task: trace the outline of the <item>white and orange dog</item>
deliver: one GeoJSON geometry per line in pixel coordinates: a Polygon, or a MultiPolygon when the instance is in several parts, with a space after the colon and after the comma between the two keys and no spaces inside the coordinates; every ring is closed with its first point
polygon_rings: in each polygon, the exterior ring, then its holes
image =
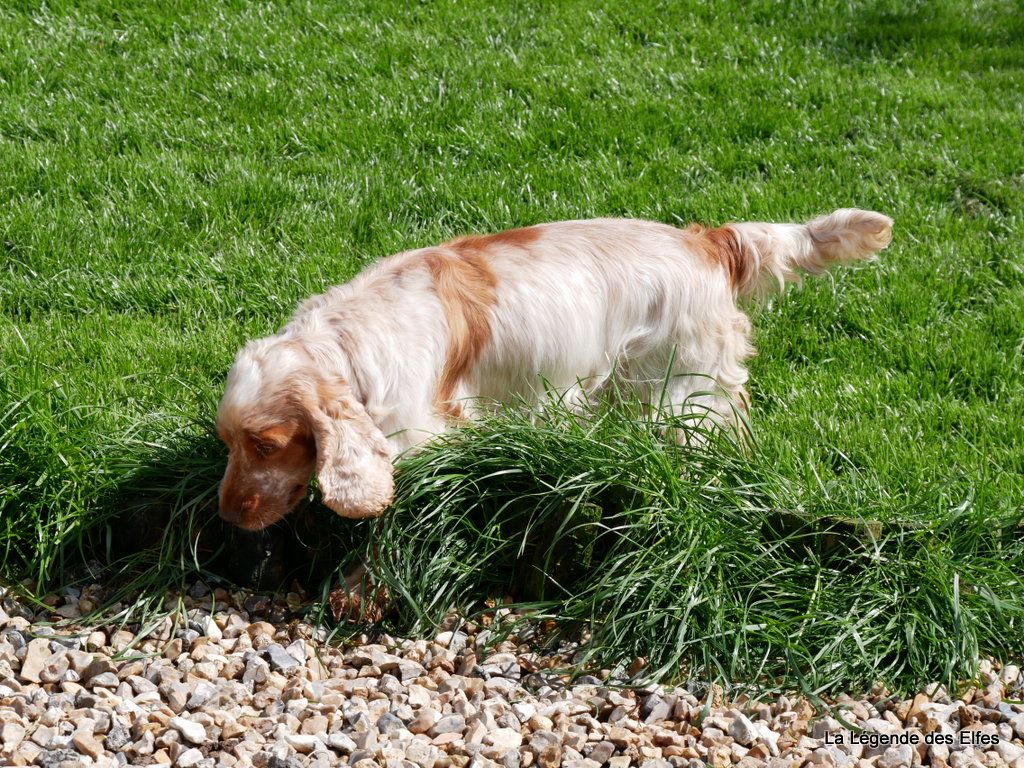
{"type": "Polygon", "coordinates": [[[745,403],[746,359],[753,354],[749,322],[736,300],[780,289],[801,272],[818,273],[831,264],[869,258],[890,243],[892,221],[880,213],[845,208],[805,224],[745,223],[683,229],[649,221],[605,219],[544,224],[491,235],[463,237],[436,247],[405,252],[385,259],[348,282],[306,301],[278,335],[250,342],[236,357],[218,413],[218,433],[231,451],[219,494],[221,517],[251,531],[261,529],[284,517],[306,493],[311,476],[317,476],[324,503],[343,517],[362,518],[380,515],[393,500],[392,457],[472,414],[487,401],[538,400],[554,390],[571,401],[598,392],[612,381],[634,388],[641,398],[666,396],[672,405],[729,414],[731,402],[745,403]],[[661,391],[671,371],[668,393],[661,391]]]}

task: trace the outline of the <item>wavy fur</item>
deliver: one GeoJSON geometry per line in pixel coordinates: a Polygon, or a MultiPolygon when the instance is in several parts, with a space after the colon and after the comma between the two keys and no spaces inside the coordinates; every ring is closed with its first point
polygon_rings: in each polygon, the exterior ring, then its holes
{"type": "Polygon", "coordinates": [[[221,491],[221,515],[245,527],[260,528],[287,513],[297,489],[316,472],[326,503],[345,517],[379,515],[391,502],[391,458],[489,403],[519,398],[535,402],[554,389],[570,403],[599,391],[614,379],[652,401],[667,396],[670,407],[729,414],[731,403],[745,403],[751,325],[736,300],[777,289],[803,272],[814,274],[833,264],[871,257],[891,239],[891,219],[875,212],[843,209],[805,224],[744,223],[684,230],[654,222],[612,219],[552,223],[491,235],[463,237],[440,246],[402,253],[379,262],[350,281],[305,302],[279,335],[251,342],[240,352],[230,373],[218,417],[220,433],[232,451],[221,491]],[[665,373],[675,374],[663,392],[665,373]]]}

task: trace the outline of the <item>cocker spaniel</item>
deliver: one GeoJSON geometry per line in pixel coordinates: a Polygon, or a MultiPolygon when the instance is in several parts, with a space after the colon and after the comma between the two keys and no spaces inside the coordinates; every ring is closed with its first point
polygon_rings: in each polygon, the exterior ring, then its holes
{"type": "Polygon", "coordinates": [[[535,402],[555,390],[570,403],[598,392],[612,381],[632,387],[641,398],[660,398],[669,372],[667,398],[672,406],[729,414],[732,403],[745,404],[746,359],[753,354],[750,323],[736,301],[780,289],[802,272],[819,273],[831,264],[869,258],[890,243],[892,220],[880,213],[845,208],[803,224],[735,223],[713,229],[697,225],[684,229],[650,221],[603,219],[542,224],[490,235],[470,236],[388,257],[350,280],[304,302],[279,334],[247,343],[232,366],[217,417],[219,433],[230,452],[220,491],[221,517],[247,530],[259,530],[283,518],[305,494],[315,473],[325,504],[343,517],[364,518],[380,515],[393,501],[392,458],[491,403],[519,398],[535,402]]]}

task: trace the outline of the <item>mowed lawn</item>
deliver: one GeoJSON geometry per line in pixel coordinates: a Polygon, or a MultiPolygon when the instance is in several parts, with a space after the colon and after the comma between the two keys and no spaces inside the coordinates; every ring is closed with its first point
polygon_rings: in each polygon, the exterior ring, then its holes
{"type": "Polygon", "coordinates": [[[204,515],[224,456],[208,429],[227,368],[243,341],[278,330],[301,299],[349,277],[376,258],[459,235],[569,218],[629,216],[682,224],[753,220],[794,221],[849,205],[880,210],[896,219],[894,242],[877,263],[816,279],[753,313],[759,355],[752,362],[753,421],[758,457],[787,481],[790,509],[913,526],[955,514],[983,521],[1019,518],[1024,499],[1024,10],[1019,2],[685,3],[651,2],[69,3],[6,2],[0,9],[0,574],[54,589],[79,553],[78,541],[107,546],[106,525],[126,480],[148,467],[150,483],[172,489],[189,471],[205,478],[204,515]],[[158,463],[155,479],[151,457],[163,449],[177,449],[182,464],[158,463]]]}

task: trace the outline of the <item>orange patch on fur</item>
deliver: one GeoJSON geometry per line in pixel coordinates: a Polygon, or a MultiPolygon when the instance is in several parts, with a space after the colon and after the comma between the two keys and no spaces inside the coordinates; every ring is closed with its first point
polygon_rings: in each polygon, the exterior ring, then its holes
{"type": "Polygon", "coordinates": [[[469,372],[491,338],[490,311],[496,302],[496,278],[479,251],[474,249],[450,250],[439,250],[428,252],[426,261],[445,314],[449,330],[448,354],[441,375],[435,397],[435,406],[439,412],[454,418],[461,416],[461,406],[451,402],[459,383],[469,372]]]}
{"type": "Polygon", "coordinates": [[[464,255],[486,250],[494,246],[503,245],[517,247],[524,247],[536,241],[540,236],[540,229],[534,226],[509,230],[495,234],[462,236],[444,244],[448,247],[464,255]]]}
{"type": "Polygon", "coordinates": [[[708,228],[695,223],[684,231],[700,238],[703,253],[714,263],[724,267],[728,275],[731,286],[737,290],[753,276],[754,265],[731,227],[708,228]]]}
{"type": "Polygon", "coordinates": [[[315,465],[316,449],[312,434],[303,422],[282,415],[280,423],[254,431],[240,429],[232,433],[223,425],[219,426],[222,439],[232,450],[219,492],[221,513],[228,520],[243,527],[265,527],[289,513],[304,493],[315,465]],[[258,479],[269,470],[274,476],[290,478],[296,487],[295,491],[270,490],[258,479]]]}
{"type": "Polygon", "coordinates": [[[279,424],[262,430],[254,434],[254,439],[259,443],[272,445],[275,447],[282,447],[289,443],[294,436],[304,431],[303,427],[299,422],[291,421],[291,422],[279,424]]]}

